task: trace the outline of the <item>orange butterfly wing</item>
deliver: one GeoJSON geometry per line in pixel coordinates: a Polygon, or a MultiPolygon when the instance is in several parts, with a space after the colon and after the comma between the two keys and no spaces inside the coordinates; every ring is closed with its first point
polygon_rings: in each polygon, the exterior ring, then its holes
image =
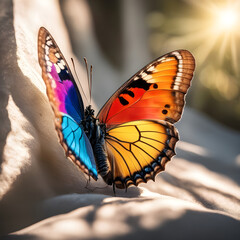
{"type": "Polygon", "coordinates": [[[186,50],[177,50],[169,53],[157,59],[139,71],[131,78],[119,89],[113,94],[100,111],[97,117],[99,121],[105,123],[108,128],[123,123],[143,119],[150,119],[165,120],[173,123],[179,120],[181,116],[185,102],[184,97],[190,85],[195,67],[195,60],[191,53],[186,50]]]}
{"type": "Polygon", "coordinates": [[[172,124],[180,119],[183,109],[185,101],[184,99],[190,85],[195,67],[195,60],[191,53],[185,50],[180,50],[171,52],[157,59],[139,71],[114,93],[102,108],[97,117],[99,121],[106,124],[107,131],[105,139],[109,164],[114,184],[119,188],[126,188],[131,185],[137,185],[142,182],[146,182],[151,179],[154,179],[157,173],[164,170],[166,164],[175,153],[174,149],[175,145],[178,140],[178,133],[176,129],[172,124]]]}

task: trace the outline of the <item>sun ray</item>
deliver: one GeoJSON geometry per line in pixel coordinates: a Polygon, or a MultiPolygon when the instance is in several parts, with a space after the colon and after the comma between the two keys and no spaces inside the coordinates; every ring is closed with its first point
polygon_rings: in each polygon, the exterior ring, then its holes
{"type": "Polygon", "coordinates": [[[217,53],[216,60],[221,64],[223,64],[224,58],[228,50],[230,50],[232,66],[236,74],[239,70],[237,64],[239,56],[238,52],[237,41],[240,41],[240,0],[221,0],[223,1],[207,0],[198,1],[192,0],[184,0],[188,3],[199,9],[201,12],[200,17],[185,18],[178,19],[177,23],[175,27],[180,32],[185,33],[171,39],[171,37],[169,42],[182,44],[183,46],[190,45],[195,49],[197,54],[199,54],[199,65],[203,64],[206,59],[213,51],[217,53]]]}
{"type": "Polygon", "coordinates": [[[238,75],[238,64],[237,53],[237,49],[236,45],[237,46],[236,42],[236,38],[232,37],[231,40],[231,50],[233,61],[233,67],[236,74],[238,75]]]}
{"type": "Polygon", "coordinates": [[[223,41],[222,39],[221,45],[219,51],[220,62],[222,62],[224,58],[224,55],[226,51],[228,43],[229,43],[230,35],[231,34],[227,34],[223,36],[223,41]]]}
{"type": "Polygon", "coordinates": [[[206,40],[206,41],[197,48],[197,50],[199,54],[199,63],[201,64],[205,63],[204,62],[211,52],[216,44],[216,42],[217,42],[219,38],[219,34],[215,34],[212,38],[211,36],[211,41],[206,40]]]}

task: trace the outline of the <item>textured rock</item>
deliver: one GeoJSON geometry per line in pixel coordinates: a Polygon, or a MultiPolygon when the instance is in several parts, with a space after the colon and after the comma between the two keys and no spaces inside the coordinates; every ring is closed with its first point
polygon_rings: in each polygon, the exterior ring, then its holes
{"type": "MultiPolygon", "coordinates": [[[[143,184],[138,188],[130,188],[127,193],[117,189],[117,197],[113,197],[112,188],[106,186],[100,178],[97,183],[92,181],[86,188],[87,178],[69,161],[64,157],[64,153],[58,142],[54,127],[52,111],[47,99],[39,65],[37,61],[37,34],[40,26],[46,27],[53,35],[67,59],[73,56],[68,37],[57,1],[27,0],[16,1],[2,0],[0,4],[0,37],[1,41],[0,76],[0,152],[1,156],[0,189],[0,235],[15,232],[2,239],[112,239],[143,239],[147,238],[172,239],[240,239],[240,204],[239,149],[240,135],[223,127],[190,109],[186,109],[183,119],[178,125],[182,142],[178,143],[177,155],[168,165],[165,172],[157,176],[156,181],[143,184]]],[[[77,69],[85,91],[87,87],[84,77],[84,69],[76,61],[77,69]]],[[[108,86],[110,91],[110,85],[103,85],[110,79],[105,80],[105,76],[99,76],[99,91],[108,86]]],[[[100,54],[96,51],[97,59],[101,58],[100,54]]],[[[102,66],[107,68],[107,64],[103,62],[102,66]]],[[[86,1],[81,2],[87,6],[86,1]]],[[[110,71],[113,75],[117,72],[110,71]]]]}

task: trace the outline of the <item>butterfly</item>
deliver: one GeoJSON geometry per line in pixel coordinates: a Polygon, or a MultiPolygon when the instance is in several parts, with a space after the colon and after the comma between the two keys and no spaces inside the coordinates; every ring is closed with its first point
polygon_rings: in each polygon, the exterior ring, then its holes
{"type": "Polygon", "coordinates": [[[79,90],[67,62],[54,39],[45,28],[40,27],[38,37],[38,57],[42,72],[42,77],[46,86],[47,95],[55,116],[55,125],[59,140],[68,158],[72,160],[82,171],[97,181],[98,173],[108,185],[119,188],[127,188],[131,185],[137,185],[150,179],[154,180],[157,173],[164,170],[166,164],[175,154],[175,145],[179,138],[177,129],[172,125],[181,118],[185,101],[185,95],[189,89],[195,66],[195,59],[188,50],[179,50],[168,53],[150,63],[135,74],[111,96],[95,117],[94,111],[90,105],[85,107],[79,90]]]}

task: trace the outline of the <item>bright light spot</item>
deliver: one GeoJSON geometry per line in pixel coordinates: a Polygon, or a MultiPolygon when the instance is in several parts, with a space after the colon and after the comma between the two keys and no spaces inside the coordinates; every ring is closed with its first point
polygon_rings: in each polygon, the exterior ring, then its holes
{"type": "Polygon", "coordinates": [[[147,197],[158,198],[162,196],[158,193],[152,192],[147,189],[143,187],[139,187],[141,190],[141,197],[147,197]]]}
{"type": "Polygon", "coordinates": [[[180,141],[179,143],[178,141],[177,147],[182,150],[194,153],[195,154],[205,156],[209,156],[209,154],[207,150],[207,149],[204,148],[200,146],[190,143],[182,141],[180,141]]]}
{"type": "Polygon", "coordinates": [[[240,168],[240,153],[236,158],[236,163],[240,168]]]}
{"type": "MultiPolygon", "coordinates": [[[[10,122],[10,126],[11,128],[6,138],[6,142],[4,144],[3,155],[2,153],[3,162],[1,166],[1,171],[0,180],[1,184],[0,193],[0,200],[6,192],[10,190],[12,185],[17,178],[21,173],[21,169],[30,165],[31,161],[30,150],[38,152],[35,144],[34,137],[31,133],[33,129],[30,124],[16,104],[10,94],[7,106],[8,115],[10,122]]],[[[3,128],[7,126],[2,123],[3,128]]]]}
{"type": "Polygon", "coordinates": [[[219,27],[220,27],[225,30],[231,30],[236,26],[237,20],[237,12],[233,9],[227,9],[219,11],[218,16],[218,23],[219,27]]]}

